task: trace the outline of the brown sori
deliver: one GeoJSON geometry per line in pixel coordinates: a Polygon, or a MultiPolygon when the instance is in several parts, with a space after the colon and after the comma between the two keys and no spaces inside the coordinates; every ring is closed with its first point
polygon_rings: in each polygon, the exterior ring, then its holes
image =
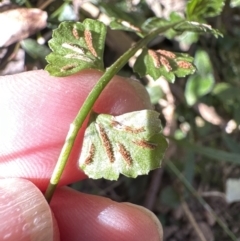
{"type": "Polygon", "coordinates": [[[109,140],[108,136],[105,131],[103,127],[101,126],[103,125],[98,124],[100,134],[103,144],[104,147],[106,151],[108,157],[111,163],[113,163],[115,161],[114,154],[112,148],[112,146],[109,140]]]}
{"type": "Polygon", "coordinates": [[[92,163],[93,162],[93,158],[95,153],[95,147],[93,143],[92,143],[90,148],[89,153],[85,161],[84,160],[84,164],[88,165],[92,163]]]}
{"type": "Polygon", "coordinates": [[[129,166],[131,166],[133,161],[129,152],[128,150],[127,152],[127,150],[123,144],[119,143],[118,142],[119,150],[119,151],[124,160],[127,164],[129,166]]]}
{"type": "Polygon", "coordinates": [[[159,58],[158,54],[154,51],[150,49],[148,50],[148,54],[152,57],[154,64],[155,67],[158,68],[160,67],[161,63],[159,59],[159,58]]]}
{"type": "Polygon", "coordinates": [[[73,28],[72,31],[72,33],[75,38],[75,39],[79,39],[80,37],[78,32],[76,28],[73,28]]]}
{"type": "Polygon", "coordinates": [[[71,64],[64,66],[61,68],[61,72],[73,69],[74,68],[78,65],[75,64],[71,64]]]}
{"type": "Polygon", "coordinates": [[[121,130],[132,133],[133,134],[137,134],[145,131],[145,128],[143,127],[138,128],[134,128],[130,126],[127,126],[123,125],[120,123],[114,120],[111,121],[111,125],[114,129],[114,127],[118,130],[120,129],[116,127],[118,126],[122,126],[121,127],[120,131],[121,130]]]}
{"type": "Polygon", "coordinates": [[[163,66],[164,66],[167,71],[168,72],[172,70],[172,67],[171,67],[169,62],[168,59],[163,56],[160,56],[160,61],[163,66]]]}
{"type": "Polygon", "coordinates": [[[93,46],[92,37],[92,35],[90,31],[89,30],[85,30],[84,33],[84,38],[86,43],[89,50],[92,54],[93,56],[97,57],[97,55],[96,51],[93,46]]]}
{"type": "Polygon", "coordinates": [[[145,131],[144,127],[138,128],[134,128],[129,126],[125,126],[124,129],[124,130],[133,134],[137,134],[145,131]]]}
{"type": "Polygon", "coordinates": [[[192,64],[188,62],[184,61],[178,61],[177,64],[180,68],[186,69],[190,69],[192,66],[192,64]]]}
{"type": "Polygon", "coordinates": [[[157,50],[156,52],[162,54],[160,55],[165,55],[163,56],[173,59],[177,56],[174,54],[175,53],[169,51],[163,50],[159,49],[161,50],[157,50]]]}
{"type": "Polygon", "coordinates": [[[147,148],[153,150],[157,147],[157,144],[153,143],[150,143],[144,140],[136,140],[138,141],[133,141],[133,143],[143,148],[147,148]]]}

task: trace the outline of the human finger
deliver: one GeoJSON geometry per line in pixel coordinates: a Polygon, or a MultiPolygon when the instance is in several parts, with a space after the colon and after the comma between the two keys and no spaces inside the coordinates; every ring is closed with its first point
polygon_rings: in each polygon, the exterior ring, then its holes
{"type": "Polygon", "coordinates": [[[50,205],[53,211],[57,221],[61,238],[61,241],[69,241],[67,240],[76,241],[80,240],[83,241],[95,240],[102,241],[134,241],[141,240],[162,241],[162,228],[160,222],[154,214],[148,210],[142,207],[128,203],[118,203],[106,198],[81,193],[65,187],[61,188],[58,188],[54,195],[50,205]]]}
{"type": "MultiPolygon", "coordinates": [[[[21,177],[29,179],[42,190],[45,190],[55,165],[69,128],[70,124],[73,120],[78,112],[83,102],[97,81],[101,77],[102,73],[98,71],[86,70],[75,75],[62,78],[50,77],[46,71],[32,71],[16,75],[0,77],[0,111],[1,115],[0,122],[0,178],[13,177],[21,177]]],[[[105,113],[110,113],[115,115],[151,107],[148,96],[141,86],[133,83],[121,77],[116,76],[105,89],[98,100],[94,108],[96,112],[105,113]]],[[[60,182],[60,186],[85,178],[85,176],[78,166],[78,160],[81,147],[84,128],[82,128],[79,133],[67,165],[60,182]]]]}
{"type": "Polygon", "coordinates": [[[0,179],[0,240],[4,240],[13,241],[19,240],[23,241],[36,240],[59,241],[60,239],[59,232],[56,221],[52,213],[50,208],[44,197],[37,187],[27,180],[16,178],[0,179]]]}

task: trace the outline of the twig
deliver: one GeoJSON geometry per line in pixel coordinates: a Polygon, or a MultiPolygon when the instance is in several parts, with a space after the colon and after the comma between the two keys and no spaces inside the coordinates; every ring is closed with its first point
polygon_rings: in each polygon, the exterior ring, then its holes
{"type": "Polygon", "coordinates": [[[163,172],[163,168],[156,169],[153,173],[151,182],[147,190],[146,196],[146,200],[145,198],[143,206],[150,210],[152,210],[154,206],[156,199],[157,194],[158,192],[162,177],[163,172]]]}
{"type": "MultiPolygon", "coordinates": [[[[161,78],[157,82],[159,86],[165,94],[167,102],[167,104],[163,110],[162,112],[165,118],[166,122],[163,132],[164,135],[168,136],[173,134],[176,128],[176,121],[174,117],[175,105],[175,99],[173,95],[169,86],[169,84],[165,79],[161,78]]],[[[152,179],[147,192],[145,201],[144,202],[144,206],[149,209],[152,210],[154,206],[158,191],[161,184],[162,177],[164,170],[163,166],[161,169],[158,169],[153,172],[152,179]]],[[[165,159],[170,159],[171,156],[175,153],[176,149],[176,145],[173,145],[171,141],[170,141],[168,150],[167,151],[165,155],[165,159]]],[[[151,81],[150,84],[151,86],[151,81]]]]}
{"type": "Polygon", "coordinates": [[[173,163],[173,162],[169,160],[167,163],[168,168],[175,174],[188,190],[192,195],[196,197],[198,201],[211,216],[212,217],[214,218],[219,225],[224,231],[231,239],[231,240],[236,241],[238,240],[236,236],[234,234],[228,227],[226,223],[220,219],[214,211],[208,204],[198,193],[192,186],[188,181],[176,167],[173,163]]]}
{"type": "Polygon", "coordinates": [[[193,215],[188,207],[187,203],[184,201],[182,201],[181,205],[183,209],[183,210],[192,226],[200,240],[201,241],[207,241],[198,225],[193,215]]]}
{"type": "Polygon", "coordinates": [[[38,8],[42,10],[46,9],[51,3],[55,1],[56,0],[48,0],[44,2],[38,7],[38,8]]]}

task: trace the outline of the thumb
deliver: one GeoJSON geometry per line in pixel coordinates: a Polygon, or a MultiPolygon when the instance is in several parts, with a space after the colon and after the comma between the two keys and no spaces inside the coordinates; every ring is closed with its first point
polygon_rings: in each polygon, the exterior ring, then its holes
{"type": "Polygon", "coordinates": [[[7,240],[11,241],[20,240],[24,241],[31,240],[43,240],[56,241],[60,240],[57,226],[48,204],[39,189],[35,186],[29,181],[22,179],[14,178],[10,179],[0,179],[0,240],[7,240]]]}

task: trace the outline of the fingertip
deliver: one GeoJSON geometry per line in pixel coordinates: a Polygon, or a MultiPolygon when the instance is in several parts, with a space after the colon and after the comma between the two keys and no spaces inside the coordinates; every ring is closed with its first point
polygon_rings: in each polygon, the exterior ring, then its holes
{"type": "Polygon", "coordinates": [[[118,115],[123,114],[129,112],[136,111],[144,109],[152,109],[152,106],[150,102],[150,98],[145,88],[141,85],[139,81],[132,79],[119,76],[115,76],[111,82],[105,88],[94,106],[94,110],[99,113],[108,113],[114,115],[118,115]]]}
{"type": "Polygon", "coordinates": [[[119,241],[117,240],[125,241],[147,240],[156,241],[162,241],[162,231],[159,222],[150,212],[129,204],[115,202],[109,199],[97,196],[80,193],[68,188],[59,188],[56,192],[51,203],[52,209],[57,219],[62,240],[67,240],[76,241],[80,239],[83,241],[93,240],[104,241],[119,241]]]}
{"type": "Polygon", "coordinates": [[[162,241],[163,239],[163,229],[161,224],[159,220],[155,214],[153,212],[146,208],[142,206],[133,204],[128,202],[126,202],[121,204],[126,205],[127,205],[135,209],[137,209],[146,217],[145,221],[149,220],[150,227],[152,227],[154,232],[157,231],[158,235],[156,235],[156,240],[158,240],[157,238],[159,237],[159,241],[162,241]]]}
{"type": "Polygon", "coordinates": [[[50,240],[56,241],[60,240],[58,228],[54,217],[53,217],[49,206],[39,189],[35,186],[29,181],[22,179],[16,178],[0,179],[0,236],[7,240],[12,241],[21,240],[25,241],[30,240],[50,240]]]}

